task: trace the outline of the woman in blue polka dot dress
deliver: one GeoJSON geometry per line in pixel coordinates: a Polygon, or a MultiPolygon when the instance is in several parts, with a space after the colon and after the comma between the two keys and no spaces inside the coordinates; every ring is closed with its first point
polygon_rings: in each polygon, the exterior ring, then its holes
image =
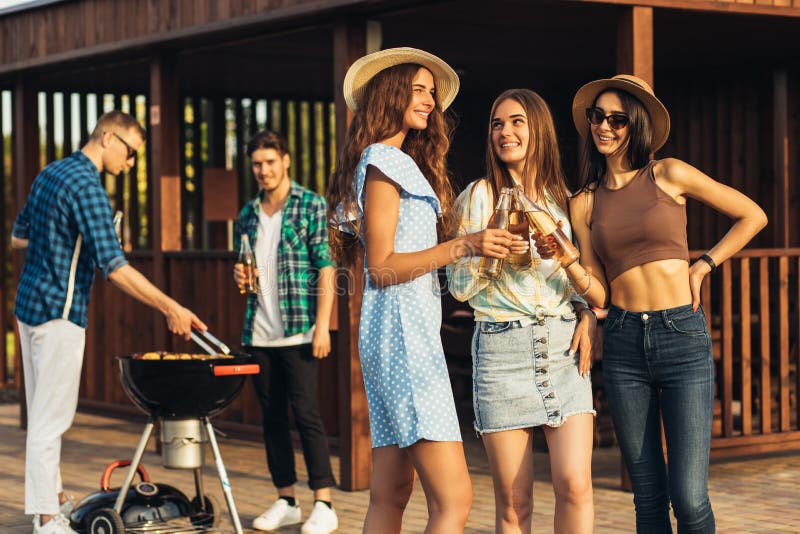
{"type": "Polygon", "coordinates": [[[426,532],[453,534],[464,530],[472,498],[471,487],[439,332],[441,320],[440,290],[435,271],[456,259],[470,255],[503,257],[510,251],[527,250],[527,244],[504,230],[490,230],[439,243],[436,225],[440,218],[440,235],[447,235],[454,195],[446,174],[445,157],[449,147],[448,130],[444,112],[457,94],[459,82],[454,70],[434,55],[411,48],[394,48],[368,55],[353,63],[344,80],[345,99],[354,116],[328,191],[328,204],[339,229],[352,235],[332,231],[331,245],[339,265],[352,265],[359,241],[364,247],[366,280],[360,320],[359,351],[368,401],[373,451],[373,467],[370,502],[364,526],[364,533],[400,533],[403,511],[413,488],[415,470],[419,474],[428,502],[429,520],[426,532]]]}

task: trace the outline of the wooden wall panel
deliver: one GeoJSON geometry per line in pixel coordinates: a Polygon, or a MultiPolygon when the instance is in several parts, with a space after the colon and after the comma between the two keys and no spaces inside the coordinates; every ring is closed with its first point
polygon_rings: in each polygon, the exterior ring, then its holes
{"type": "Polygon", "coordinates": [[[250,1],[240,0],[78,0],[54,4],[42,9],[25,10],[3,16],[0,21],[0,65],[19,63],[43,58],[48,55],[68,53],[84,48],[161,35],[165,38],[167,33],[244,17],[251,17],[258,14],[281,9],[311,7],[318,3],[321,9],[330,8],[331,2],[319,0],[250,1]]]}
{"type": "MultiPolygon", "coordinates": [[[[740,190],[758,202],[771,218],[779,203],[787,201],[787,195],[778,194],[774,165],[773,143],[772,74],[767,70],[744,77],[724,77],[693,72],[680,75],[673,73],[662,73],[656,92],[670,111],[672,127],[668,143],[656,154],[656,158],[677,157],[696,167],[716,180],[740,190]]],[[[691,199],[687,203],[690,249],[707,249],[714,245],[731,226],[730,219],[691,199]]],[[[771,224],[747,246],[754,247],[783,246],[783,241],[778,242],[774,228],[771,224]]],[[[795,163],[790,169],[789,184],[796,184],[800,180],[795,163]]],[[[796,227],[789,229],[789,246],[797,242],[800,232],[796,227]]],[[[799,131],[797,118],[793,118],[793,136],[799,131]]],[[[790,191],[788,199],[795,207],[800,200],[793,198],[790,191]]],[[[795,194],[798,186],[790,185],[795,194]]],[[[792,152],[791,158],[798,157],[792,152]]]]}

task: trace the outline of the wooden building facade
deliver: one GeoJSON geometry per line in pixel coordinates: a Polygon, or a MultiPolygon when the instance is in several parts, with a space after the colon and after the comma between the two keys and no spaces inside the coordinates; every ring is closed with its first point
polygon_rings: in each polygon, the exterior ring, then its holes
{"type": "MultiPolygon", "coordinates": [[[[255,192],[243,144],[261,127],[282,130],[290,139],[295,179],[322,192],[349,119],[340,89],[346,68],[365,52],[399,45],[428,49],[455,66],[463,87],[453,106],[457,119],[450,164],[459,188],[482,174],[488,108],[496,95],[509,87],[530,87],[552,106],[568,176],[574,177],[579,144],[569,113],[572,96],[585,81],[628,72],[650,81],[672,114],[672,134],[657,157],[677,156],[754,198],[768,212],[770,223],[743,252],[724,264],[704,287],[704,301],[714,338],[719,407],[712,451],[717,456],[800,448],[800,355],[798,351],[800,284],[800,39],[800,0],[717,1],[713,0],[503,0],[489,4],[474,0],[66,0],[36,3],[23,10],[0,11],[0,175],[4,225],[0,237],[0,322],[6,343],[0,344],[0,380],[20,385],[19,351],[14,349],[13,297],[22,256],[9,250],[10,227],[40,167],[80,146],[97,115],[115,107],[134,113],[148,129],[148,140],[131,172],[106,180],[112,204],[126,213],[125,242],[131,262],[168,293],[197,312],[218,336],[234,345],[239,337],[244,305],[229,276],[235,256],[228,249],[231,213],[255,192]],[[214,201],[234,197],[236,207],[214,201]]],[[[321,364],[320,397],[328,432],[342,459],[341,485],[352,490],[368,486],[370,452],[366,403],[356,350],[361,280],[358,272],[342,276],[332,356],[321,364]]],[[[114,355],[153,349],[189,350],[191,346],[169,336],[162,318],[99,280],[92,298],[81,399],[82,408],[135,413],[119,385],[114,355]]],[[[697,256],[722,236],[730,222],[705,207],[689,203],[689,245],[697,256]]],[[[250,386],[217,421],[222,428],[258,436],[259,410],[250,386]]],[[[470,328],[445,316],[445,345],[455,381],[463,380],[464,347],[457,343],[470,328]]]]}

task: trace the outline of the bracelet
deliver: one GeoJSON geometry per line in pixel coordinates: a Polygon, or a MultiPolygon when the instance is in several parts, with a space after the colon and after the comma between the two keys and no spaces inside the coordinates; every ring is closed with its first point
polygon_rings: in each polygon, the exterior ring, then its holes
{"type": "Polygon", "coordinates": [[[580,310],[578,314],[579,316],[583,314],[583,312],[587,312],[587,311],[593,315],[596,321],[598,319],[597,316],[596,312],[591,308],[589,307],[585,307],[580,310]]]}
{"type": "Polygon", "coordinates": [[[703,260],[704,261],[709,265],[711,269],[710,273],[714,273],[717,269],[717,266],[713,259],[706,253],[703,254],[699,256],[699,260],[703,260]]]}
{"type": "Polygon", "coordinates": [[[586,279],[588,279],[588,283],[586,287],[582,292],[578,293],[579,297],[584,297],[589,291],[591,287],[592,283],[592,278],[591,274],[588,269],[584,269],[584,274],[581,279],[581,280],[586,279]]]}
{"type": "Polygon", "coordinates": [[[574,259],[566,265],[564,265],[560,266],[564,269],[568,268],[570,266],[578,261],[579,261],[579,257],[577,257],[574,259]]]}

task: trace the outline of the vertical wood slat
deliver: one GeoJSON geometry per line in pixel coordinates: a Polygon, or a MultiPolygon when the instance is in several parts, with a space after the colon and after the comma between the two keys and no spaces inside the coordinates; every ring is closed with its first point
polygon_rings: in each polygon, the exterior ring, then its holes
{"type": "Polygon", "coordinates": [[[299,101],[297,104],[297,130],[299,142],[298,147],[299,158],[300,158],[302,182],[305,187],[312,189],[314,188],[311,172],[311,165],[313,156],[311,153],[311,129],[312,121],[310,116],[311,110],[308,101],[299,101]]]}
{"type": "Polygon", "coordinates": [[[234,98],[235,120],[235,129],[237,153],[236,154],[236,168],[239,179],[240,187],[240,205],[243,205],[251,196],[251,182],[246,178],[245,163],[245,159],[244,155],[246,148],[246,144],[244,140],[242,99],[234,98]]]}
{"type": "Polygon", "coordinates": [[[63,157],[69,156],[72,152],[72,123],[73,119],[72,112],[72,107],[71,94],[65,91],[63,99],[63,157]]]}
{"type": "Polygon", "coordinates": [[[654,85],[653,53],[654,49],[653,40],[653,7],[631,6],[622,8],[617,26],[617,38],[616,65],[618,73],[628,73],[640,77],[652,86],[654,85]]]}
{"type": "Polygon", "coordinates": [[[180,222],[183,239],[183,245],[185,249],[190,249],[188,233],[186,230],[191,214],[191,199],[192,195],[186,186],[189,179],[186,172],[187,160],[187,147],[188,141],[186,133],[188,126],[186,119],[186,98],[182,97],[179,102],[178,107],[180,122],[178,133],[179,137],[178,141],[179,145],[178,155],[180,172],[180,187],[181,203],[183,207],[180,216],[180,222]]]}
{"type": "Polygon", "coordinates": [[[321,121],[321,115],[319,112],[319,102],[313,101],[309,101],[309,121],[310,125],[309,129],[310,143],[310,188],[320,194],[324,194],[324,189],[322,189],[322,153],[321,146],[324,142],[324,137],[320,136],[322,126],[321,121]]]}
{"type": "Polygon", "coordinates": [[[779,261],[779,364],[780,429],[782,433],[790,430],[790,422],[791,418],[789,393],[790,389],[789,350],[789,287],[788,256],[780,256],[779,261]]]}
{"type": "Polygon", "coordinates": [[[741,408],[742,436],[752,435],[752,410],[751,387],[751,361],[752,353],[751,326],[752,322],[750,303],[751,290],[750,277],[750,258],[741,258],[740,285],[740,301],[741,319],[740,323],[741,343],[741,408]]]}
{"type": "Polygon", "coordinates": [[[83,93],[80,98],[81,102],[80,108],[79,123],[80,139],[79,143],[81,146],[85,145],[89,138],[88,125],[88,114],[89,104],[88,93],[83,93]]]}
{"type": "MultiPolygon", "coordinates": [[[[0,231],[0,388],[8,383],[8,376],[6,341],[7,329],[6,304],[9,300],[8,285],[8,237],[4,226],[0,231]]],[[[7,214],[9,206],[6,191],[7,178],[6,173],[5,135],[2,128],[4,121],[3,104],[3,90],[0,86],[0,211],[7,214]]]]}
{"type": "MultiPolygon", "coordinates": [[[[340,453],[340,485],[348,491],[368,488],[371,468],[371,452],[369,436],[368,410],[363,385],[363,377],[358,356],[358,334],[363,282],[363,266],[358,262],[343,276],[337,276],[337,293],[344,297],[338,299],[338,317],[337,348],[339,389],[340,453]]],[[[366,52],[366,22],[362,19],[338,19],[334,25],[333,40],[335,112],[335,135],[337,146],[342,146],[352,115],[346,106],[340,87],[348,67],[366,52]]]]}
{"type": "Polygon", "coordinates": [[[733,389],[733,334],[732,305],[731,262],[725,262],[722,266],[722,373],[723,377],[722,390],[722,416],[723,436],[728,437],[733,436],[733,415],[732,411],[733,389]]]}
{"type": "MultiPolygon", "coordinates": [[[[139,154],[136,159],[136,163],[131,172],[130,186],[131,188],[128,209],[125,215],[124,225],[128,232],[128,239],[125,243],[129,248],[134,249],[138,248],[141,232],[140,228],[141,222],[140,218],[139,187],[139,161],[143,154],[139,154]]],[[[131,95],[132,112],[136,114],[137,101],[138,95],[131,95]]],[[[145,157],[150,148],[145,145],[145,157]]],[[[145,109],[147,109],[147,104],[145,100],[145,109]]]]}
{"type": "Polygon", "coordinates": [[[789,142],[788,75],[786,69],[778,69],[773,74],[773,140],[775,179],[774,202],[774,220],[773,227],[776,234],[774,242],[777,246],[788,247],[790,239],[789,221],[790,201],[790,176],[789,157],[790,153],[789,142]]]}
{"type": "MultiPolygon", "coordinates": [[[[130,173],[134,173],[135,171],[136,158],[134,158],[134,166],[129,170],[125,170],[117,175],[115,178],[114,205],[115,210],[119,210],[124,211],[124,199],[126,175],[130,173]]],[[[122,95],[117,94],[113,96],[115,101],[114,109],[122,111],[122,95]]]]}
{"type": "Polygon", "coordinates": [[[759,258],[759,282],[760,288],[759,292],[760,306],[759,318],[760,330],[760,350],[761,374],[760,378],[761,424],[762,435],[772,433],[771,416],[771,397],[770,354],[769,285],[768,258],[759,258]]]}
{"type": "MultiPolygon", "coordinates": [[[[167,204],[168,199],[163,197],[164,187],[180,175],[179,161],[176,149],[179,144],[179,126],[177,122],[179,115],[179,88],[174,56],[164,54],[153,58],[150,63],[149,128],[151,135],[151,171],[149,192],[152,211],[151,240],[153,251],[153,276],[155,285],[163,290],[167,288],[167,272],[164,258],[165,242],[180,245],[180,228],[177,229],[178,235],[171,234],[162,219],[165,214],[180,210],[180,197],[168,200],[175,204],[167,204]]],[[[155,346],[169,349],[167,333],[163,320],[156,318],[154,324],[155,346]]]]}
{"type": "Polygon", "coordinates": [[[203,170],[202,149],[202,104],[201,99],[196,97],[192,99],[192,105],[194,121],[192,125],[193,153],[193,163],[195,175],[193,201],[194,219],[193,224],[194,228],[193,233],[192,247],[197,249],[202,240],[202,235],[204,228],[202,222],[204,218],[202,210],[202,198],[203,194],[202,177],[203,170]]]}
{"type": "MultiPolygon", "coordinates": [[[[794,354],[796,358],[795,364],[796,374],[795,372],[796,380],[795,389],[796,393],[795,397],[796,407],[796,418],[799,430],[800,428],[800,311],[796,314],[797,328],[798,335],[795,340],[794,354]]],[[[800,257],[796,260],[795,271],[798,278],[798,281],[796,285],[797,291],[796,298],[796,302],[800,304],[800,257]]]]}
{"type": "Polygon", "coordinates": [[[45,165],[52,162],[56,159],[55,142],[55,114],[54,110],[55,94],[54,92],[47,92],[45,95],[45,114],[46,120],[45,129],[46,134],[45,153],[45,165]]]}
{"type": "MultiPolygon", "coordinates": [[[[710,95],[693,95],[693,99],[700,101],[700,107],[702,114],[697,116],[691,115],[690,120],[700,123],[697,129],[703,131],[700,139],[702,151],[701,155],[704,167],[715,174],[719,174],[719,169],[715,168],[715,160],[716,118],[716,104],[719,96],[715,93],[716,89],[712,86],[710,95]]],[[[715,242],[714,217],[713,211],[702,205],[698,207],[702,216],[702,241],[701,248],[708,248],[710,244],[715,242]]],[[[691,139],[699,139],[694,135],[691,139]]],[[[686,140],[692,144],[691,140],[686,140]]]]}
{"type": "MultiPolygon", "coordinates": [[[[40,170],[40,135],[38,126],[39,120],[37,94],[32,85],[26,80],[19,79],[15,85],[13,97],[12,125],[13,133],[13,159],[14,213],[18,213],[24,205],[31,188],[33,181],[40,170]]],[[[24,381],[21,362],[21,349],[18,336],[15,341],[15,367],[18,371],[15,375],[15,384],[20,390],[20,398],[24,398],[24,381]]],[[[14,254],[14,287],[18,283],[23,264],[21,255],[14,254]]],[[[21,403],[20,412],[20,426],[24,429],[27,425],[26,403],[21,403]]]]}

